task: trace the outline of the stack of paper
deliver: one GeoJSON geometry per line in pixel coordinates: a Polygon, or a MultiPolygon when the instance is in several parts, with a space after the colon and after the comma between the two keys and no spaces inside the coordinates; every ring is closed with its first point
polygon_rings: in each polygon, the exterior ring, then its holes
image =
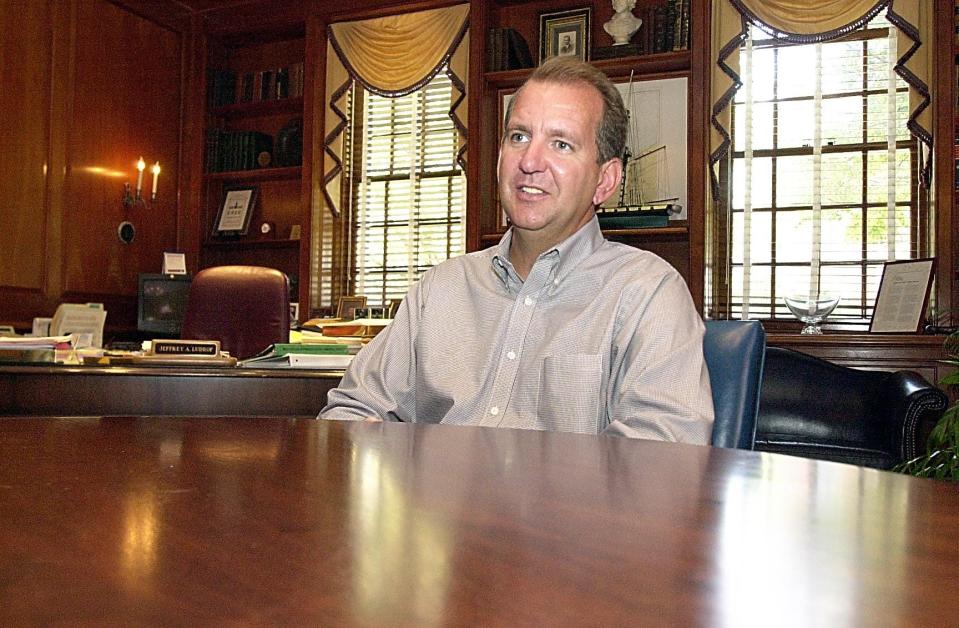
{"type": "Polygon", "coordinates": [[[46,363],[63,362],[69,360],[73,354],[77,339],[75,334],[59,336],[33,337],[28,336],[6,337],[0,337],[0,361],[22,363],[46,363]]]}
{"type": "Polygon", "coordinates": [[[71,334],[76,335],[79,340],[84,340],[80,344],[84,346],[103,347],[103,330],[107,313],[103,308],[102,304],[93,303],[81,304],[63,303],[58,306],[50,325],[50,333],[56,336],[71,334]]]}

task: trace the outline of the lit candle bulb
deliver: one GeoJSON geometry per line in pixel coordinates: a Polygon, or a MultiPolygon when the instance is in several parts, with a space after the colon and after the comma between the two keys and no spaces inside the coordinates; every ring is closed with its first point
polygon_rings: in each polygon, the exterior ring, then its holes
{"type": "Polygon", "coordinates": [[[159,162],[157,161],[151,168],[151,172],[153,173],[152,192],[152,199],[156,199],[157,191],[158,177],[160,173],[161,169],[159,162]]]}
{"type": "Polygon", "coordinates": [[[142,187],[142,183],[143,173],[145,169],[146,165],[144,160],[141,155],[136,165],[138,172],[136,190],[137,196],[139,198],[142,187]]]}

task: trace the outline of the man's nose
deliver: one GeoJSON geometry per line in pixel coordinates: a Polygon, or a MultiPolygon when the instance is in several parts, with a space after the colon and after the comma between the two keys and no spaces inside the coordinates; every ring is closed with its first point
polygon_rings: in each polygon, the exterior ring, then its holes
{"type": "Polygon", "coordinates": [[[532,140],[524,148],[519,164],[520,169],[525,173],[532,173],[544,170],[545,156],[545,146],[543,142],[532,140]]]}

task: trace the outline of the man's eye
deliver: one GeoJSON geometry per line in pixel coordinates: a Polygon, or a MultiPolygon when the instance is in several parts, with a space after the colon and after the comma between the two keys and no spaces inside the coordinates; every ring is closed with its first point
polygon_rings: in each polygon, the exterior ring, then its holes
{"type": "Polygon", "coordinates": [[[563,151],[567,151],[572,149],[572,145],[564,141],[560,140],[556,140],[555,144],[557,148],[563,151]]]}
{"type": "Polygon", "coordinates": [[[527,137],[525,133],[519,132],[513,132],[509,133],[509,140],[512,142],[521,142],[525,141],[527,137]]]}

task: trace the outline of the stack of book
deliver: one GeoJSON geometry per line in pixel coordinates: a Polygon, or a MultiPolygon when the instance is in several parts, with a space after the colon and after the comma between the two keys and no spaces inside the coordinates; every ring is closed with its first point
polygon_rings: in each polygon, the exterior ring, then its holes
{"type": "Polygon", "coordinates": [[[304,81],[304,62],[298,62],[284,67],[245,72],[238,77],[236,73],[223,69],[209,69],[207,77],[207,103],[210,108],[222,107],[238,103],[265,101],[299,97],[303,95],[304,81]]]}
{"type": "Polygon", "coordinates": [[[252,102],[283,99],[302,96],[303,92],[304,72],[304,64],[300,62],[284,67],[243,73],[236,83],[236,102],[252,102]]]}
{"type": "Polygon", "coordinates": [[[325,369],[343,369],[347,367],[354,356],[362,346],[360,342],[316,342],[312,343],[276,343],[263,352],[245,360],[240,361],[239,366],[259,368],[302,368],[325,369]]]}
{"type": "Polygon", "coordinates": [[[226,131],[219,129],[207,129],[206,142],[206,156],[205,161],[206,171],[210,173],[249,170],[273,165],[273,136],[255,131],[226,131]]]}

